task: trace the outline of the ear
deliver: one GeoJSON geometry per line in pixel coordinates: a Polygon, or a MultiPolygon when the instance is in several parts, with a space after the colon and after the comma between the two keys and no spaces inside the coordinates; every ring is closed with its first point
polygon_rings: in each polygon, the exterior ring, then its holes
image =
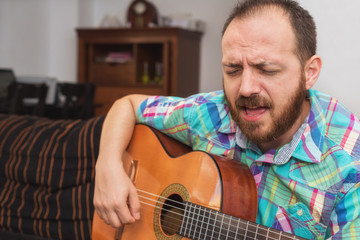
{"type": "Polygon", "coordinates": [[[316,82],[320,74],[321,69],[322,65],[322,61],[320,57],[317,55],[313,55],[310,59],[306,61],[305,67],[304,69],[305,73],[306,85],[306,89],[309,90],[316,82]]]}

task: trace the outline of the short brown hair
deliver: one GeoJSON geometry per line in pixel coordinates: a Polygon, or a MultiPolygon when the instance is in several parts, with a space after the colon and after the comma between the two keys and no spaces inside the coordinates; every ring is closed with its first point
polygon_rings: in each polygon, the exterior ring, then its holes
{"type": "Polygon", "coordinates": [[[234,18],[241,18],[245,17],[250,16],[266,7],[273,6],[278,7],[284,11],[288,15],[290,23],[294,32],[296,39],[297,50],[295,49],[297,55],[301,63],[303,64],[311,57],[316,54],[317,42],[316,38],[317,36],[315,23],[312,17],[309,12],[300,6],[296,1],[290,0],[243,0],[236,5],[227,19],[224,25],[222,32],[222,36],[223,36],[227,28],[234,18]]]}

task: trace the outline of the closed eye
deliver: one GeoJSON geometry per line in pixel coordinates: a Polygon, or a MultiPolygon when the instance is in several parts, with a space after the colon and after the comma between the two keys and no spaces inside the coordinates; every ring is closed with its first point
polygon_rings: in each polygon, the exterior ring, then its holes
{"type": "Polygon", "coordinates": [[[232,70],[226,71],[226,74],[232,76],[230,75],[234,75],[238,73],[239,71],[239,69],[236,69],[232,70]]]}
{"type": "Polygon", "coordinates": [[[226,64],[225,66],[224,64],[225,73],[230,76],[235,75],[242,72],[243,68],[241,65],[237,64],[226,64]]]}
{"type": "Polygon", "coordinates": [[[271,76],[272,75],[274,75],[279,72],[279,69],[273,65],[275,65],[276,64],[272,64],[264,62],[262,63],[252,65],[260,72],[260,73],[271,76]],[[271,66],[272,65],[274,66],[271,66]]]}
{"type": "Polygon", "coordinates": [[[276,70],[268,70],[260,69],[260,70],[263,74],[270,75],[274,75],[279,72],[276,70]]]}

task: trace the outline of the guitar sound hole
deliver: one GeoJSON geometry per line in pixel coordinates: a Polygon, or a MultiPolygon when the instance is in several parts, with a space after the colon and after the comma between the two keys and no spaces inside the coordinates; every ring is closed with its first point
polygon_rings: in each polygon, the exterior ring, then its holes
{"type": "Polygon", "coordinates": [[[174,235],[175,235],[177,231],[180,227],[183,219],[184,211],[183,200],[180,195],[176,194],[173,194],[168,197],[166,201],[165,201],[161,211],[161,227],[164,233],[169,236],[174,235]]]}

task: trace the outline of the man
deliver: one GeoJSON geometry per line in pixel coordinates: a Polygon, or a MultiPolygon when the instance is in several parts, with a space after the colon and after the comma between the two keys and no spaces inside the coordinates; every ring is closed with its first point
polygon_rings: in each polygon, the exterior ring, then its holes
{"type": "Polygon", "coordinates": [[[258,189],[258,208],[257,223],[310,239],[341,238],[354,239],[360,236],[360,157],[359,121],[336,100],[322,93],[311,89],[318,77],[321,69],[321,58],[316,55],[316,34],[314,21],[307,11],[291,0],[246,0],[236,7],[225,24],[222,39],[223,91],[193,95],[185,99],[173,97],[150,97],[139,95],[134,95],[118,100],[109,112],[103,127],[99,156],[96,168],[96,181],[94,201],[96,210],[104,221],[114,226],[133,222],[140,218],[140,204],[134,187],[122,167],[121,157],[129,141],[135,122],[141,122],[150,125],[168,134],[195,149],[203,150],[240,161],[248,165],[254,176],[258,189]]]}

